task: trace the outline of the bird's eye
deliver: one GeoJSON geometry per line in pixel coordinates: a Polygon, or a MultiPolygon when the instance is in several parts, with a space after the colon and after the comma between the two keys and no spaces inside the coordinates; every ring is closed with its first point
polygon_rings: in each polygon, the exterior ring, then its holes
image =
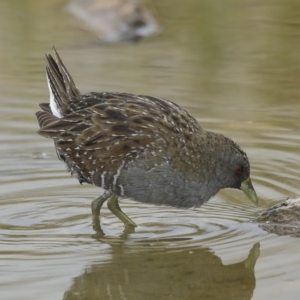
{"type": "Polygon", "coordinates": [[[243,167],[241,166],[236,166],[235,169],[235,173],[238,174],[242,172],[243,171],[243,167]]]}

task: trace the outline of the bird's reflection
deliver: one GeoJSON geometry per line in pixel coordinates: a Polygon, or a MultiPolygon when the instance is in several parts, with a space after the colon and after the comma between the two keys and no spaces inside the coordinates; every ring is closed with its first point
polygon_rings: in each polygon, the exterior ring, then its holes
{"type": "MultiPolygon", "coordinates": [[[[93,227],[93,231],[94,229],[95,233],[92,237],[104,243],[108,243],[108,244],[112,241],[111,239],[107,239],[105,233],[102,229],[100,220],[99,216],[93,216],[92,221],[93,227]]],[[[122,234],[118,237],[118,241],[121,242],[126,240],[129,234],[130,234],[135,232],[135,227],[129,226],[125,226],[122,234]]]]}
{"type": "Polygon", "coordinates": [[[145,243],[140,247],[133,247],[121,242],[117,243],[111,242],[112,258],[108,263],[92,265],[86,268],[83,274],[73,279],[73,283],[69,290],[64,294],[63,300],[124,299],[167,299],[186,299],[190,300],[209,299],[233,299],[237,300],[251,299],[255,288],[255,277],[254,268],[259,255],[259,243],[253,245],[246,260],[232,265],[224,265],[219,257],[212,253],[209,248],[177,249],[172,250],[153,247],[150,243],[145,243]]]}

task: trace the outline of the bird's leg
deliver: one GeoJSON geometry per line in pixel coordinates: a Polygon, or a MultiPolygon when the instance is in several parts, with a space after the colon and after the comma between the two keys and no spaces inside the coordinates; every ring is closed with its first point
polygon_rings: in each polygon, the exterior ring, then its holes
{"type": "Polygon", "coordinates": [[[108,203],[107,205],[110,211],[117,217],[126,225],[132,226],[133,227],[137,227],[137,225],[122,211],[118,203],[118,198],[116,195],[112,195],[110,199],[109,198],[108,203]]]}
{"type": "Polygon", "coordinates": [[[91,206],[92,213],[94,217],[98,216],[100,215],[100,211],[103,204],[110,196],[111,198],[112,192],[108,191],[107,190],[104,194],[92,201],[91,206]]]}

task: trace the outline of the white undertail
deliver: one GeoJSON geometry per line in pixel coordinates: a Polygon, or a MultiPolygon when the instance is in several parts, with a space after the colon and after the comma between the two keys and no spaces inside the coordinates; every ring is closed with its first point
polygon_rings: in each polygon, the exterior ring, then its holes
{"type": "Polygon", "coordinates": [[[55,100],[55,97],[52,90],[50,85],[50,81],[47,74],[46,73],[47,82],[49,90],[50,96],[50,106],[52,114],[59,118],[63,117],[62,116],[62,115],[59,110],[57,106],[57,104],[55,100]]]}

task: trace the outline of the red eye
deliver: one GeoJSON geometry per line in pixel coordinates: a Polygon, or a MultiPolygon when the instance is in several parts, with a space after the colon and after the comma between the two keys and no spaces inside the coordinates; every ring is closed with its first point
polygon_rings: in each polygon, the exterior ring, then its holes
{"type": "Polygon", "coordinates": [[[235,173],[238,174],[242,172],[243,171],[243,167],[241,166],[236,166],[235,169],[235,173]]]}

